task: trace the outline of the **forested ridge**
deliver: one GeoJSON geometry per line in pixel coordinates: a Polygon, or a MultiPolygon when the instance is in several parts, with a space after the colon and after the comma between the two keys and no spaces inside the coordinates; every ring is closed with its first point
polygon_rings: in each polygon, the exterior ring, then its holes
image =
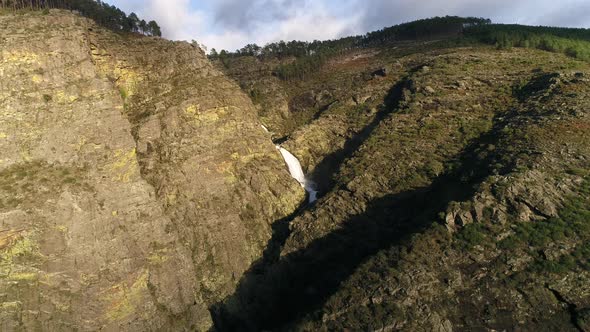
{"type": "Polygon", "coordinates": [[[440,39],[445,40],[456,40],[464,44],[482,43],[493,45],[500,49],[508,49],[514,47],[533,48],[558,53],[563,53],[571,57],[582,60],[590,60],[590,30],[581,28],[568,28],[498,24],[492,24],[491,20],[482,18],[470,17],[465,18],[454,16],[447,16],[419,20],[390,27],[358,36],[354,36],[333,40],[308,42],[298,41],[268,43],[264,48],[252,43],[234,52],[223,50],[219,53],[213,48],[209,58],[221,60],[226,66],[231,59],[243,56],[254,56],[261,60],[295,58],[294,61],[284,62],[274,68],[274,75],[285,81],[306,79],[310,75],[316,72],[332,57],[343,54],[354,49],[381,47],[397,42],[440,39]]]}
{"type": "Polygon", "coordinates": [[[513,47],[533,48],[558,53],[563,53],[571,57],[586,61],[590,60],[590,29],[576,28],[558,28],[560,27],[529,26],[509,24],[494,24],[492,25],[471,27],[465,31],[465,36],[476,40],[476,41],[494,45],[500,49],[509,49],[513,47]]]}
{"type": "Polygon", "coordinates": [[[255,56],[261,59],[296,57],[295,62],[278,66],[275,71],[276,75],[283,80],[302,79],[316,71],[331,57],[342,54],[353,49],[384,46],[390,43],[399,41],[424,40],[459,35],[465,27],[483,25],[492,23],[489,19],[470,17],[445,16],[419,20],[386,28],[363,35],[347,37],[334,40],[306,42],[297,41],[269,43],[263,47],[254,44],[250,44],[234,52],[223,50],[218,53],[215,49],[211,49],[211,58],[220,60],[225,63],[227,59],[242,56],[255,56]]]}
{"type": "Polygon", "coordinates": [[[161,29],[157,22],[152,20],[148,22],[139,18],[134,12],[128,15],[118,8],[105,2],[98,0],[0,0],[0,8],[7,10],[32,10],[65,9],[78,11],[81,15],[95,20],[98,24],[115,31],[140,33],[151,36],[162,36],[161,29]]]}

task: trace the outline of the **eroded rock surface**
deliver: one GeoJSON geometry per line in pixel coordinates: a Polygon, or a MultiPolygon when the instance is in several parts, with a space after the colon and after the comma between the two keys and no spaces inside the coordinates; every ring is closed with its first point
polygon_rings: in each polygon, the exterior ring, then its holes
{"type": "Polygon", "coordinates": [[[304,199],[304,193],[297,182],[291,179],[270,139],[261,128],[251,101],[231,82],[210,65],[202,52],[187,43],[176,43],[157,38],[122,36],[99,28],[93,22],[64,11],[0,16],[0,151],[0,325],[2,330],[205,330],[211,327],[210,304],[232,292],[240,275],[260,257],[270,237],[273,222],[291,213],[304,199]]]}

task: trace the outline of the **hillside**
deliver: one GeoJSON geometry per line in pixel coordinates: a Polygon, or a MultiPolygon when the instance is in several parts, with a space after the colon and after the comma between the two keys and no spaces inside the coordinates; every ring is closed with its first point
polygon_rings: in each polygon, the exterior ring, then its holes
{"type": "Polygon", "coordinates": [[[193,44],[115,30],[68,11],[54,9],[46,11],[0,12],[0,252],[0,329],[8,331],[475,331],[590,331],[590,64],[585,53],[588,46],[587,30],[492,25],[485,19],[444,17],[399,25],[362,36],[311,44],[296,42],[260,50],[252,46],[242,53],[209,58],[193,44]],[[319,200],[308,204],[303,187],[290,176],[281,153],[289,151],[299,160],[309,185],[318,191],[319,200]]]}
{"type": "Polygon", "coordinates": [[[523,47],[514,48],[466,38],[458,40],[401,41],[382,47],[362,48],[334,56],[316,73],[300,80],[284,81],[271,74],[276,62],[243,55],[217,65],[237,80],[257,105],[261,119],[275,134],[275,138],[296,155],[320,190],[321,200],[296,217],[291,223],[278,259],[243,278],[238,292],[220,307],[221,329],[240,330],[239,326],[249,323],[251,330],[337,330],[406,331],[517,330],[589,330],[588,253],[588,157],[590,138],[588,134],[588,64],[564,52],[523,47]]]}

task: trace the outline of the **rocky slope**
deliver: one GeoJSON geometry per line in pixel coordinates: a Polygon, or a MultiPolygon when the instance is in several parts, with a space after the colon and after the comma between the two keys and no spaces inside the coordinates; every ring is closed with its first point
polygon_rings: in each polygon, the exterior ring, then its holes
{"type": "Polygon", "coordinates": [[[0,326],[5,330],[207,330],[212,324],[208,306],[232,293],[241,274],[261,256],[271,236],[273,223],[293,212],[304,199],[304,191],[291,179],[269,136],[261,129],[253,105],[237,86],[209,64],[202,51],[186,43],[174,43],[161,39],[114,34],[95,25],[92,21],[64,11],[52,11],[47,15],[36,13],[0,15],[0,151],[0,326]]]}
{"type": "MultiPolygon", "coordinates": [[[[302,160],[319,183],[324,198],[292,221],[279,259],[255,274],[245,277],[237,291],[228,301],[244,303],[242,311],[225,311],[226,329],[249,322],[252,330],[263,328],[285,330],[459,331],[464,330],[587,330],[590,294],[585,286],[588,276],[588,158],[590,139],[586,131],[588,116],[588,65],[561,55],[522,49],[503,51],[481,46],[450,48],[432,44],[407,46],[415,50],[381,49],[362,65],[357,55],[341,56],[311,79],[298,82],[297,92],[287,83],[284,90],[292,94],[291,104],[306,92],[317,97],[317,82],[322,82],[330,94],[342,87],[338,102],[318,116],[300,124],[284,144],[302,160]],[[341,82],[367,77],[356,89],[329,80],[334,76],[341,82]],[[370,75],[382,68],[387,69],[385,75],[370,75]]],[[[308,103],[308,111],[313,112],[315,105],[308,103]]]]}

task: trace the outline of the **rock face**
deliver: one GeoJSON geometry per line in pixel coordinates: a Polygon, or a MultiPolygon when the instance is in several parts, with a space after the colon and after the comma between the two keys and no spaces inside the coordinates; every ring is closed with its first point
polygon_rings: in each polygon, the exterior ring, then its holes
{"type": "Polygon", "coordinates": [[[208,307],[232,292],[240,275],[259,259],[271,235],[271,224],[291,213],[304,199],[304,191],[289,175],[269,136],[261,129],[252,102],[231,82],[210,65],[201,51],[186,43],[175,43],[156,38],[121,36],[102,29],[90,21],[64,11],[53,11],[49,14],[0,15],[0,163],[0,322],[1,330],[208,330],[212,324],[208,307]]]}
{"type": "Polygon", "coordinates": [[[280,138],[286,135],[296,128],[296,124],[289,110],[289,97],[287,92],[282,85],[280,80],[272,75],[273,66],[280,62],[273,60],[266,62],[262,62],[251,56],[247,56],[236,59],[231,58],[215,62],[217,68],[237,81],[245,93],[249,95],[255,105],[261,122],[270,129],[275,138],[280,138]]]}

